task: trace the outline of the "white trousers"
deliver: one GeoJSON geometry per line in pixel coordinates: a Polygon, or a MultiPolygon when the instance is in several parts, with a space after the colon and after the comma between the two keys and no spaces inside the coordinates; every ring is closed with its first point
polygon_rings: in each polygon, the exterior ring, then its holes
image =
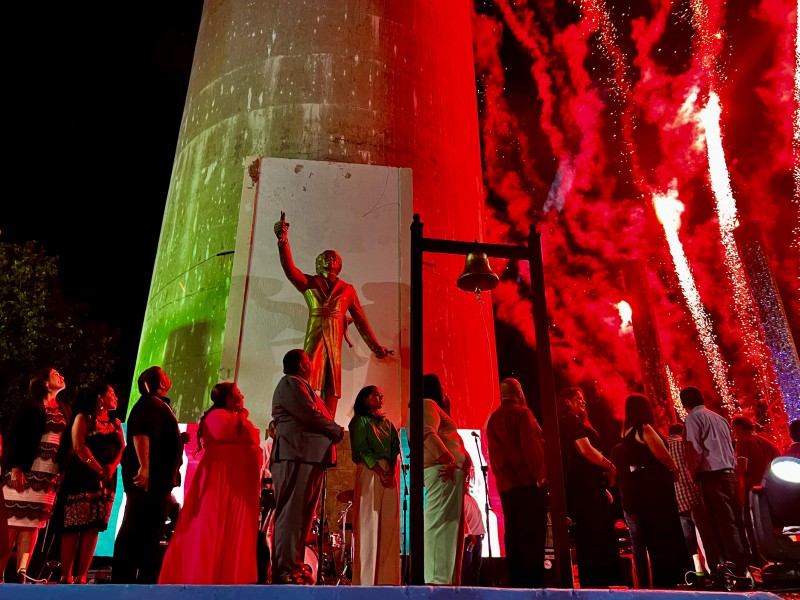
{"type": "Polygon", "coordinates": [[[354,491],[354,520],[355,554],[353,562],[353,584],[366,586],[379,585],[397,585],[401,584],[400,565],[399,487],[396,478],[394,487],[388,488],[384,487],[378,474],[367,467],[364,462],[357,463],[354,491]]]}

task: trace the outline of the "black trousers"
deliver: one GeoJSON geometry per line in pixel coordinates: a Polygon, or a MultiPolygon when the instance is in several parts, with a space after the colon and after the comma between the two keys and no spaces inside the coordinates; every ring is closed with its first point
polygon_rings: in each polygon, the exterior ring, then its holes
{"type": "Polygon", "coordinates": [[[614,523],[610,501],[607,496],[605,486],[599,481],[574,482],[567,490],[567,496],[569,516],[573,519],[579,581],[581,588],[595,588],[623,585],[619,545],[614,529],[614,523]]]}
{"type": "Polygon", "coordinates": [[[480,586],[480,574],[482,562],[482,552],[483,534],[475,535],[476,541],[470,548],[470,539],[465,536],[462,564],[461,586],[480,586]]]}
{"type": "Polygon", "coordinates": [[[548,498],[546,486],[540,487],[533,485],[515,488],[500,493],[501,505],[503,510],[505,531],[504,538],[509,574],[509,586],[516,588],[544,588],[544,558],[546,538],[548,498]]]}
{"type": "Polygon", "coordinates": [[[163,558],[163,551],[161,545],[166,520],[171,504],[171,491],[145,491],[139,488],[134,488],[126,492],[126,504],[122,523],[114,544],[114,553],[112,563],[112,583],[117,584],[157,584],[163,558]]]}
{"type": "MultiPolygon", "coordinates": [[[[749,551],[746,538],[743,510],[739,501],[736,478],[732,469],[721,471],[705,471],[698,474],[703,500],[711,522],[716,544],[720,549],[724,560],[733,562],[742,576],[746,570],[749,562],[749,551]]],[[[716,568],[716,565],[710,565],[709,568],[716,568]]]]}

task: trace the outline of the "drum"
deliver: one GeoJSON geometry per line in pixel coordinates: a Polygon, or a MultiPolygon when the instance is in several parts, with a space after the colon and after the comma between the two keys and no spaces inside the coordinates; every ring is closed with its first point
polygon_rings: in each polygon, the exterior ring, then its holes
{"type": "Polygon", "coordinates": [[[310,584],[316,584],[318,567],[319,563],[317,551],[314,547],[307,545],[305,548],[304,563],[310,568],[310,572],[306,569],[307,578],[310,578],[310,584]]]}

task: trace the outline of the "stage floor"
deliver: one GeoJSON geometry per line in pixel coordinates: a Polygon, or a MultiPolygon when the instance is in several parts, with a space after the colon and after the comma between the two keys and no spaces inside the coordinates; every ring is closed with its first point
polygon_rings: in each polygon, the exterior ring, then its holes
{"type": "Polygon", "coordinates": [[[411,586],[389,587],[323,586],[276,586],[264,585],[242,586],[194,586],[172,585],[141,586],[133,585],[35,585],[1,584],[0,591],[1,600],[132,600],[141,598],[149,600],[377,600],[486,600],[524,600],[528,599],[565,600],[639,600],[671,597],[675,600],[694,598],[706,600],[781,600],[781,596],[770,592],[760,591],[744,593],[728,592],[656,591],[651,590],[533,589],[529,590],[474,587],[449,587],[411,586]]]}

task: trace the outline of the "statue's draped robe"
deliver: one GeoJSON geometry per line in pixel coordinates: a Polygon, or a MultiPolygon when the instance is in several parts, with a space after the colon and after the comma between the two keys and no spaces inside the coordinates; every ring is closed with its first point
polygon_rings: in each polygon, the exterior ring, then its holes
{"type": "Polygon", "coordinates": [[[323,276],[305,274],[310,287],[303,292],[309,312],[304,347],[312,362],[312,373],[308,381],[313,389],[320,391],[326,396],[341,397],[341,348],[346,329],[348,312],[362,337],[373,353],[380,347],[369,325],[355,289],[352,285],[338,279],[329,291],[330,284],[323,276]]]}

